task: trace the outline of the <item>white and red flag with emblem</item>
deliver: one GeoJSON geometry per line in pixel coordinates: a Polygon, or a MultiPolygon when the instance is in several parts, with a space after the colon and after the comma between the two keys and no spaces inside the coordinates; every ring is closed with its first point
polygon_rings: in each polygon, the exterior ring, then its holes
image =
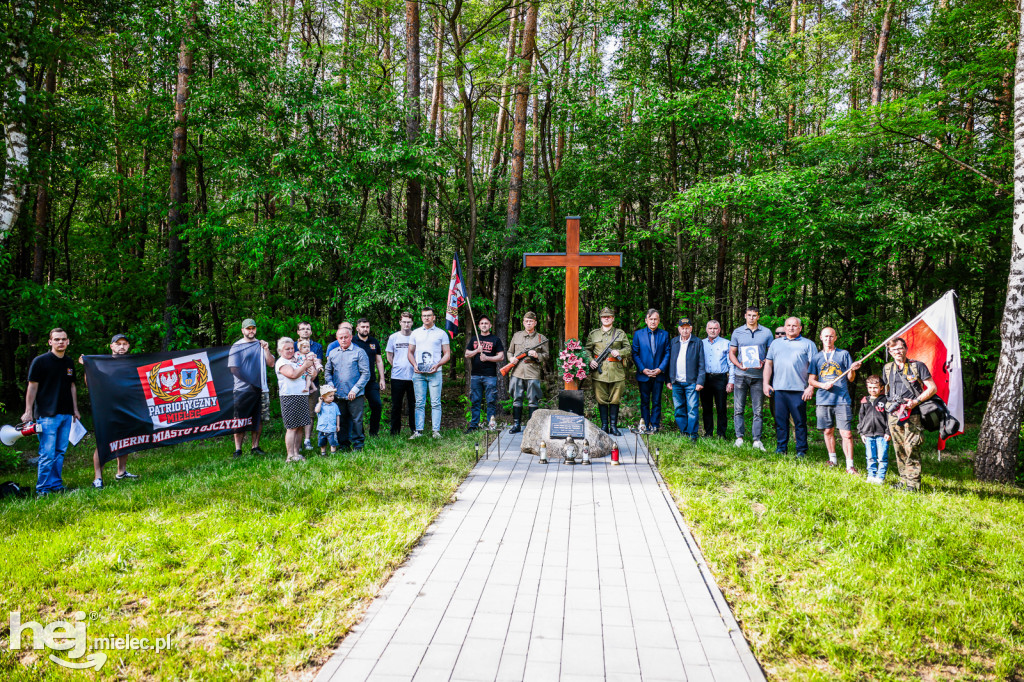
{"type": "Polygon", "coordinates": [[[452,339],[459,333],[459,323],[458,308],[469,299],[465,287],[458,253],[456,252],[453,258],[452,269],[446,304],[446,330],[452,339]]]}
{"type": "MultiPolygon", "coordinates": [[[[960,346],[955,307],[955,292],[951,290],[903,327],[890,338],[901,337],[907,342],[907,357],[927,366],[937,387],[937,394],[946,404],[951,415],[957,419],[962,429],[953,435],[963,434],[962,427],[964,423],[964,404],[960,346]]],[[[940,438],[938,444],[940,450],[944,449],[946,439],[940,438]]]]}
{"type": "Polygon", "coordinates": [[[220,409],[216,391],[210,370],[211,362],[205,350],[191,354],[172,358],[136,368],[146,400],[149,415],[155,428],[166,428],[178,423],[216,412],[220,409]]]}

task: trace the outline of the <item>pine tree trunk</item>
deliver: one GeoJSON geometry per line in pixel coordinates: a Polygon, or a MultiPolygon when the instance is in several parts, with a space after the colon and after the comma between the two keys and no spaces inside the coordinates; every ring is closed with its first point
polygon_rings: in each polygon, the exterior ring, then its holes
{"type": "MultiPolygon", "coordinates": [[[[408,144],[412,146],[418,141],[420,130],[420,33],[419,0],[407,0],[406,5],[406,135],[408,144]]],[[[422,193],[421,182],[416,178],[409,178],[407,185],[406,202],[407,234],[410,242],[422,251],[424,247],[423,229],[421,209],[422,193]]]]}
{"type": "Polygon", "coordinates": [[[884,76],[884,70],[888,47],[894,4],[894,0],[889,0],[886,4],[874,62],[872,91],[871,96],[871,107],[877,106],[881,101],[884,76]]]}
{"type": "Polygon", "coordinates": [[[182,295],[181,279],[184,268],[181,229],[188,221],[187,203],[188,193],[185,157],[187,149],[187,138],[189,82],[193,64],[193,56],[190,40],[196,17],[196,6],[194,2],[190,7],[183,35],[179,45],[177,79],[174,106],[175,112],[170,171],[168,226],[168,278],[166,284],[164,322],[166,331],[162,350],[171,350],[176,338],[176,328],[179,323],[182,295]]]}
{"type": "Polygon", "coordinates": [[[1014,149],[1015,153],[1013,225],[1010,270],[1001,327],[1002,348],[990,398],[983,420],[974,463],[975,475],[978,480],[1014,483],[1016,475],[1020,433],[1024,411],[1024,38],[1024,13],[1020,20],[1015,76],[1014,121],[1014,149]]]}
{"type": "MultiPolygon", "coordinates": [[[[503,83],[501,97],[499,103],[498,116],[495,131],[495,139],[488,172],[487,206],[489,212],[493,210],[496,193],[496,187],[499,164],[504,146],[505,134],[507,128],[509,95],[511,79],[510,75],[506,75],[503,83]]],[[[507,45],[506,62],[510,73],[514,62],[516,38],[518,23],[519,11],[518,7],[511,7],[510,12],[510,18],[507,45]]]]}
{"type": "Polygon", "coordinates": [[[522,51],[520,57],[519,77],[515,94],[514,125],[512,144],[512,156],[505,238],[506,254],[503,259],[499,278],[496,332],[507,347],[512,300],[512,282],[516,261],[507,251],[515,245],[520,214],[525,160],[525,145],[528,103],[530,96],[530,78],[537,30],[538,0],[533,0],[529,6],[525,21],[522,51]]]}
{"type": "Polygon", "coordinates": [[[52,105],[56,86],[56,57],[53,57],[46,71],[43,90],[49,97],[41,116],[40,127],[42,165],[37,190],[35,212],[35,237],[32,280],[36,285],[42,285],[44,281],[44,271],[50,239],[50,208],[49,183],[52,164],[50,158],[54,140],[54,130],[49,109],[52,105]]]}

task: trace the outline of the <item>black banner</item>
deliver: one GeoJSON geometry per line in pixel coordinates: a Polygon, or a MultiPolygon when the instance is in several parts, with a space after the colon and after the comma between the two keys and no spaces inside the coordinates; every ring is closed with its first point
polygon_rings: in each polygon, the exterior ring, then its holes
{"type": "Polygon", "coordinates": [[[260,342],[249,342],[231,346],[172,352],[110,356],[86,356],[84,362],[92,406],[95,432],[100,462],[105,463],[127,453],[255,429],[260,423],[262,393],[266,383],[266,368],[260,342]]]}

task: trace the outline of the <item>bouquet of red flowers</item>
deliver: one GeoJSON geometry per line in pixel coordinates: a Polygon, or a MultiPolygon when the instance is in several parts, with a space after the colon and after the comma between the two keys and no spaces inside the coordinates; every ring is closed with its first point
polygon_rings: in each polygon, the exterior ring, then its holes
{"type": "Polygon", "coordinates": [[[579,339],[574,338],[568,340],[558,357],[558,368],[562,375],[562,382],[581,381],[587,377],[587,371],[591,358],[579,339]]]}

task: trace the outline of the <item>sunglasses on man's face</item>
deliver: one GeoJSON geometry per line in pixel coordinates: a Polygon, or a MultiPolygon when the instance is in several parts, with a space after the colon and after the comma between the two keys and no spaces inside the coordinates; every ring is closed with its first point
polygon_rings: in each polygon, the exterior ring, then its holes
{"type": "Polygon", "coordinates": [[[785,335],[784,332],[776,332],[775,335],[775,337],[781,337],[785,335]]]}

